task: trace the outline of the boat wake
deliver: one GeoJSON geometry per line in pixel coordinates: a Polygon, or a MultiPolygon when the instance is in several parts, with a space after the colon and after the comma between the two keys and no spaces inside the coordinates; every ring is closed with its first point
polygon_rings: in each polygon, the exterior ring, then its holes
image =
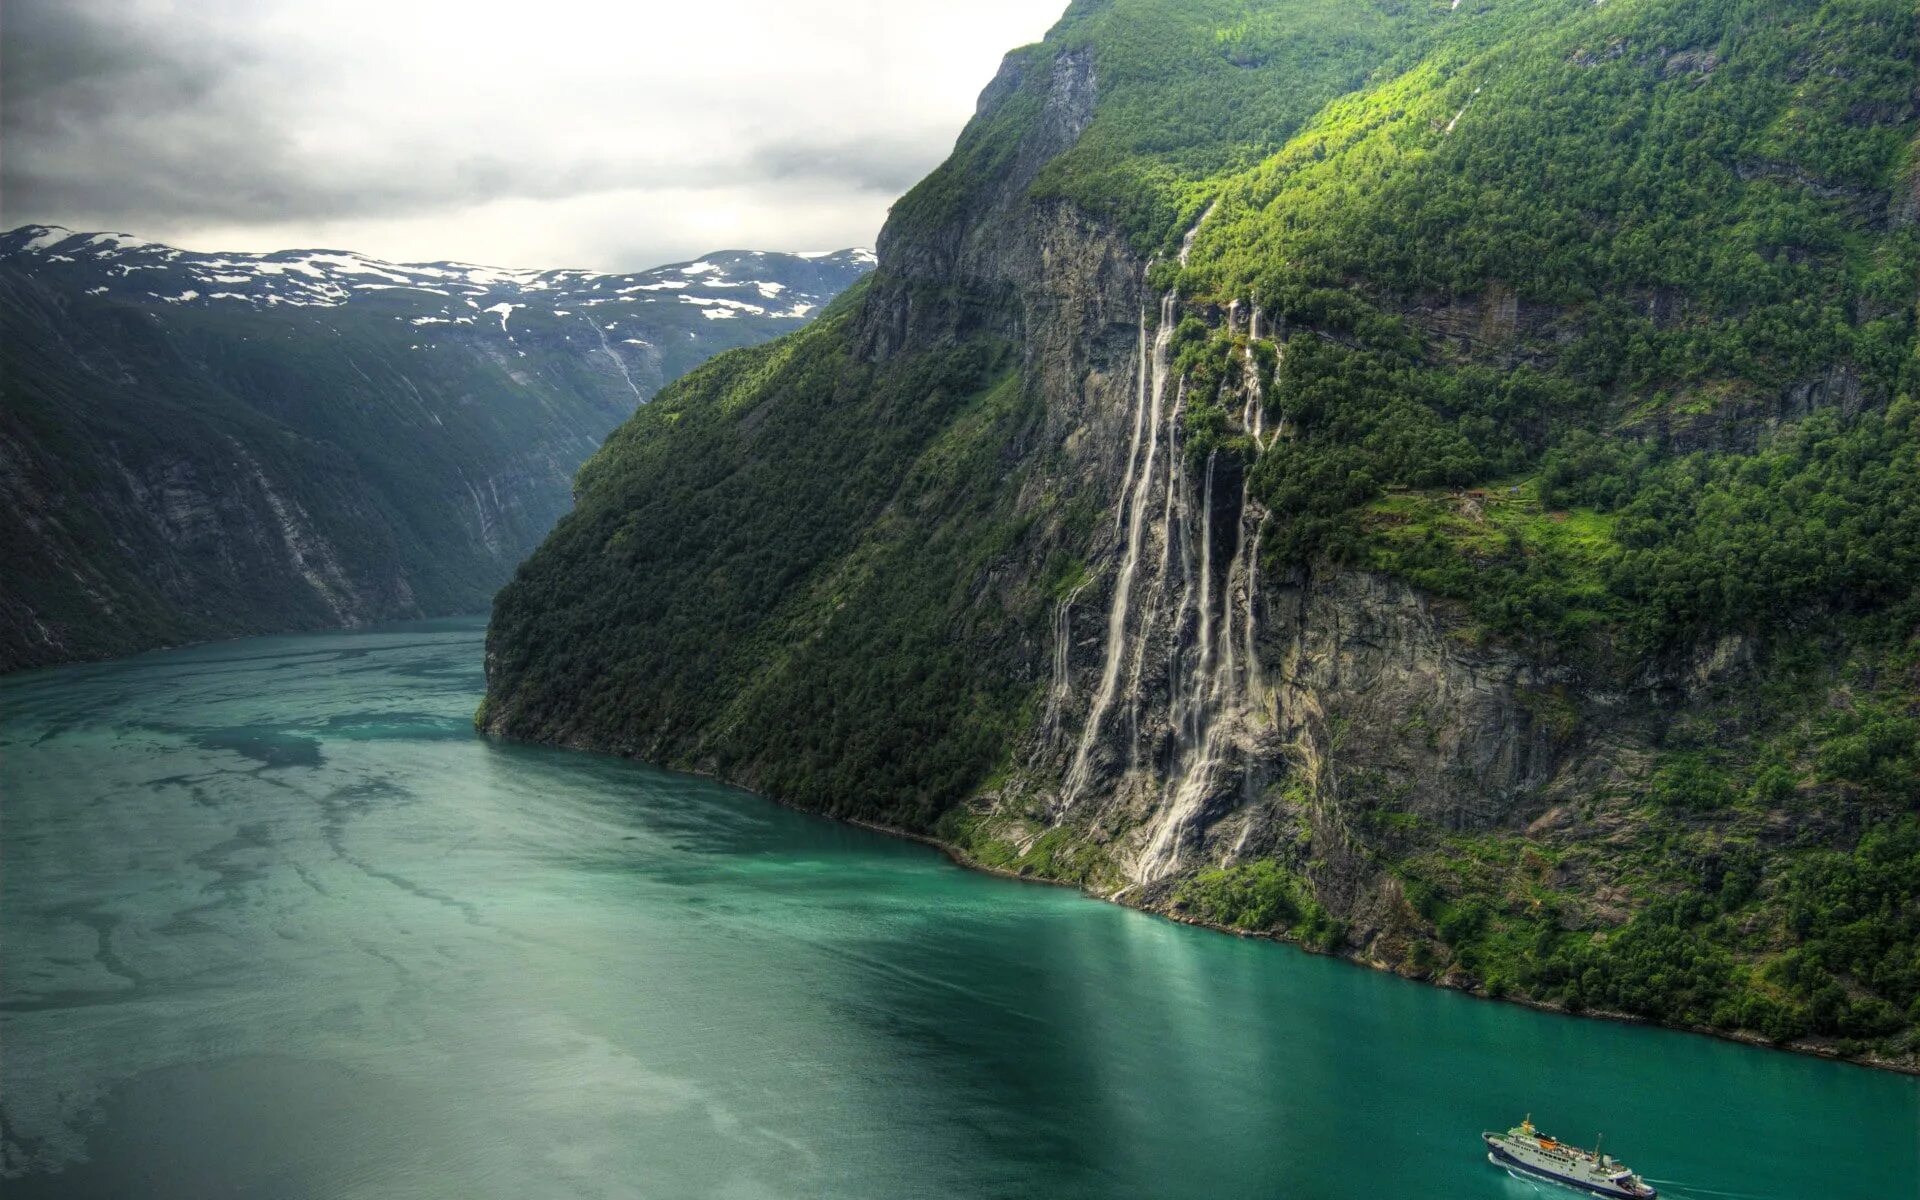
{"type": "MultiPolygon", "coordinates": [[[[1534,1178],[1511,1169],[1502,1167],[1510,1179],[1528,1186],[1530,1190],[1537,1194],[1545,1190],[1542,1184],[1534,1178]]],[[[1489,1161],[1499,1165],[1493,1157],[1489,1154],[1489,1161]]]]}
{"type": "MultiPolygon", "coordinates": [[[[1738,1191],[1716,1190],[1690,1186],[1678,1180],[1646,1177],[1645,1182],[1659,1186],[1662,1195],[1670,1200],[1776,1200],[1766,1194],[1738,1191]]],[[[1488,1161],[1503,1170],[1510,1179],[1525,1185],[1536,1195],[1553,1194],[1576,1194],[1572,1190],[1515,1170],[1488,1154],[1488,1161]]]]}
{"type": "Polygon", "coordinates": [[[1677,1200],[1691,1200],[1696,1197],[1710,1197],[1716,1200],[1774,1200],[1770,1196],[1759,1193],[1707,1189],[1691,1186],[1681,1181],[1669,1179],[1656,1179],[1649,1177],[1646,1181],[1662,1188],[1663,1194],[1677,1200]]]}

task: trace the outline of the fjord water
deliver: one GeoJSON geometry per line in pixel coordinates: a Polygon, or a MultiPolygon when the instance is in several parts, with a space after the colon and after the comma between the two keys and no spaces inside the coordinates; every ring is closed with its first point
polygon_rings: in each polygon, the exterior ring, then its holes
{"type": "Polygon", "coordinates": [[[477,619],[219,644],[0,680],[0,1051],[7,1197],[349,1197],[1516,1197],[1550,1194],[1488,1166],[1474,1136],[1531,1112],[1546,1129],[1585,1141],[1595,1133],[1675,1197],[1913,1197],[1920,1172],[1920,1080],[1716,1041],[1481,1002],[1285,948],[1191,929],[1058,890],[966,873],[927,848],[791,812],[734,789],[595,755],[491,744],[473,735],[483,629],[477,619]]]}

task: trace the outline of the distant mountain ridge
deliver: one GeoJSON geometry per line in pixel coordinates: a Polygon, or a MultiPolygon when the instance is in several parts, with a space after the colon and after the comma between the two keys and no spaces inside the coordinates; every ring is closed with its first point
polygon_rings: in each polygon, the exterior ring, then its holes
{"type": "Polygon", "coordinates": [[[512,311],[526,309],[523,318],[572,317],[609,333],[643,313],[652,318],[675,305],[691,308],[700,320],[724,320],[754,317],[800,320],[809,316],[875,264],[874,252],[864,249],[794,254],[730,250],[634,273],[604,273],[573,269],[511,269],[446,261],[411,264],[394,263],[348,251],[316,249],[250,253],[209,253],[184,250],[121,233],[72,231],[58,226],[25,225],[0,235],[0,260],[31,266],[43,277],[62,283],[82,281],[87,295],[208,308],[238,304],[253,307],[335,307],[376,302],[415,326],[511,323],[512,311]]]}
{"type": "Polygon", "coordinates": [[[261,254],[191,252],[127,235],[28,225],[0,236],[0,563],[0,670],[116,654],[182,641],[478,609],[570,503],[572,473],[612,428],[669,382],[715,354],[796,330],[873,265],[866,249],[807,255],[732,250],[636,273],[506,269],[457,263],[397,264],[342,250],[292,250],[261,254]]]}

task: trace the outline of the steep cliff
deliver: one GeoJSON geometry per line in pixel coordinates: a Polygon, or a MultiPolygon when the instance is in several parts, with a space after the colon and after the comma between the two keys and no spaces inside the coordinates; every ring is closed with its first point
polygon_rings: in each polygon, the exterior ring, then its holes
{"type": "Polygon", "coordinates": [[[123,236],[28,227],[0,236],[0,547],[0,670],[121,653],[187,640],[478,609],[568,506],[572,474],[611,429],[672,378],[714,353],[795,329],[868,267],[864,251],[812,257],[732,253],[634,275],[504,271],[453,264],[395,265],[335,251],[226,256],[191,253],[123,236]]]}
{"type": "Polygon", "coordinates": [[[1494,6],[1111,2],[1075,4],[1045,43],[1010,54],[949,162],[895,206],[874,277],[801,335],[709,363],[626,424],[582,471],[580,502],[496,601],[483,728],[709,770],[800,805],[935,836],[975,861],[1208,923],[1283,936],[1459,986],[1911,1063],[1920,1008],[1920,708],[1920,427],[1915,411],[1914,14],[1897,4],[1523,3],[1494,6]]]}

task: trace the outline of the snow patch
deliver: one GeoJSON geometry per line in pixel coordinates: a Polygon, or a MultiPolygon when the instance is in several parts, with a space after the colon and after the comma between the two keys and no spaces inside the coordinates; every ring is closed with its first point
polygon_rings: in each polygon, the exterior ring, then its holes
{"type": "Polygon", "coordinates": [[[384,291],[393,290],[414,291],[450,297],[451,293],[444,289],[431,287],[417,283],[394,284],[390,283],[370,284],[363,283],[351,285],[354,291],[384,291]]]}
{"type": "Polygon", "coordinates": [[[39,231],[19,248],[23,252],[34,252],[59,243],[73,236],[72,231],[56,226],[37,227],[39,231]]]}
{"type": "Polygon", "coordinates": [[[118,249],[136,249],[156,246],[156,243],[121,233],[98,233],[89,238],[89,244],[100,249],[96,252],[101,255],[108,254],[118,249]]]}
{"type": "Polygon", "coordinates": [[[485,312],[499,314],[501,327],[504,334],[508,332],[507,325],[509,316],[514,309],[527,307],[523,305],[517,305],[506,302],[502,302],[481,310],[485,312]]]}
{"type": "Polygon", "coordinates": [[[708,309],[708,315],[712,316],[712,311],[715,307],[760,315],[764,315],[766,310],[761,306],[734,300],[722,298],[683,295],[678,298],[683,303],[701,306],[708,309]]]}

